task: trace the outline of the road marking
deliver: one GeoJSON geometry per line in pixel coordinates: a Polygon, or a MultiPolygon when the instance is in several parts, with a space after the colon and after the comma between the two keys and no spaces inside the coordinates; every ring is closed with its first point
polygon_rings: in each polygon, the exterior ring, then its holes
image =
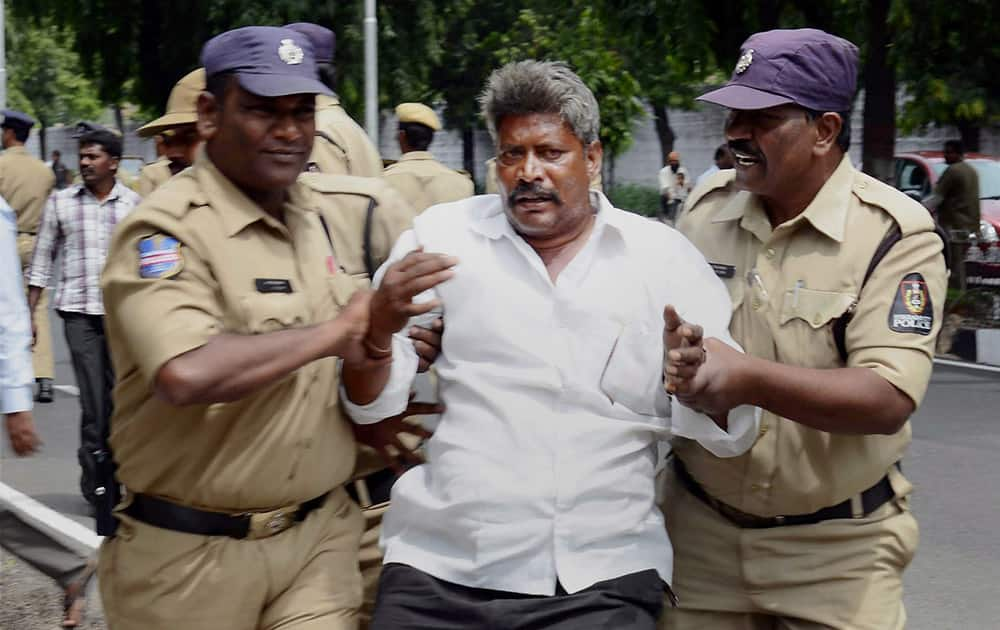
{"type": "Polygon", "coordinates": [[[54,385],[54,389],[61,392],[65,393],[69,395],[79,397],[79,387],[72,385],[54,385]]]}
{"type": "Polygon", "coordinates": [[[1000,373],[1000,366],[995,366],[977,363],[938,358],[934,358],[934,363],[947,366],[995,373],[1000,373]]]}
{"type": "Polygon", "coordinates": [[[79,523],[59,513],[30,497],[5,484],[0,483],[0,502],[36,521],[38,521],[80,543],[91,549],[97,549],[100,545],[103,538],[79,523]]]}

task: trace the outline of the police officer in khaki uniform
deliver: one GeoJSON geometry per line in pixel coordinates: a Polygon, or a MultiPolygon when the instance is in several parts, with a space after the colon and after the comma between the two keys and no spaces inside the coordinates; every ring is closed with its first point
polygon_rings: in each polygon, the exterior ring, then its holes
{"type": "Polygon", "coordinates": [[[670,334],[683,336],[686,347],[671,350],[666,378],[678,402],[721,418],[739,403],[758,406],[763,414],[758,440],[747,454],[723,461],[687,439],[674,443],[676,457],[665,478],[663,506],[675,553],[675,584],[681,608],[665,613],[665,628],[886,630],[905,627],[901,574],[914,555],[918,535],[908,500],[912,488],[899,467],[911,437],[908,419],[925,395],[945,293],[943,245],[926,210],[903,194],[858,171],[848,157],[850,109],[856,86],[857,48],[849,42],[815,29],[761,32],[748,38],[730,82],[700,99],[731,109],[725,130],[736,168],[719,172],[694,191],[677,227],[699,247],[731,291],[733,309],[731,333],[747,352],[742,356],[713,339],[702,340],[697,324],[668,316],[670,334]]]}
{"type": "Polygon", "coordinates": [[[313,23],[293,23],[285,27],[301,33],[310,39],[316,54],[320,80],[329,88],[329,94],[317,94],[316,111],[316,137],[307,170],[326,173],[376,177],[382,174],[382,161],[377,149],[362,127],[347,114],[335,93],[335,70],[333,64],[335,45],[335,34],[331,30],[313,23]]]}
{"type": "Polygon", "coordinates": [[[402,154],[399,160],[387,167],[384,172],[384,177],[395,188],[420,212],[433,205],[459,200],[474,195],[474,183],[469,176],[447,167],[435,159],[428,149],[434,138],[434,133],[441,130],[440,120],[431,108],[419,103],[401,103],[395,110],[398,120],[398,143],[402,154]]]}
{"type": "Polygon", "coordinates": [[[138,191],[144,198],[171,177],[192,164],[200,141],[196,127],[198,95],[205,89],[205,72],[203,68],[199,68],[182,77],[172,89],[168,99],[167,109],[164,115],[137,129],[137,134],[144,138],[156,136],[160,141],[159,145],[162,151],[160,159],[142,168],[138,178],[138,191]]]}
{"type": "MultiPolygon", "coordinates": [[[[15,211],[17,218],[17,246],[22,268],[27,270],[30,263],[45,203],[55,183],[54,172],[41,161],[28,153],[24,145],[35,121],[26,114],[12,110],[3,110],[3,119],[0,123],[4,151],[0,156],[0,194],[15,211]]],[[[54,364],[52,352],[51,330],[48,315],[48,290],[42,292],[36,311],[36,335],[33,350],[34,373],[39,386],[36,398],[39,402],[53,402],[52,382],[54,375],[54,364]]]]}
{"type": "Polygon", "coordinates": [[[159,188],[117,228],[102,281],[112,355],[119,377],[110,441],[126,496],[118,509],[119,529],[101,548],[100,581],[107,617],[111,628],[355,628],[361,590],[357,556],[361,514],[342,488],[354,468],[355,444],[350,426],[338,409],[337,355],[347,367],[374,360],[362,344],[369,316],[369,294],[338,262],[342,257],[323,218],[338,210],[322,191],[297,180],[312,150],[315,96],[328,90],[315,79],[315,61],[309,40],[293,30],[270,27],[245,27],[212,38],[201,51],[208,85],[198,102],[198,130],[207,143],[193,166],[159,188]]]}

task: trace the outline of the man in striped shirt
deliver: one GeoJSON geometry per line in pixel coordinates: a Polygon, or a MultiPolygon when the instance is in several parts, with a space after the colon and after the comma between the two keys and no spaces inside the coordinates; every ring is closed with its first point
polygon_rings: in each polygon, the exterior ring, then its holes
{"type": "Polygon", "coordinates": [[[104,311],[100,287],[100,276],[112,234],[117,223],[138,205],[141,197],[116,179],[122,148],[121,138],[103,128],[84,133],[79,139],[79,167],[82,183],[53,193],[46,204],[29,273],[29,308],[34,322],[35,309],[43,289],[49,285],[57,253],[62,255],[53,305],[62,320],[80,393],[81,415],[81,442],[78,455],[81,466],[81,492],[92,505],[96,502],[96,453],[101,450],[102,437],[106,432],[111,411],[114,376],[105,338],[103,321],[104,311]]]}

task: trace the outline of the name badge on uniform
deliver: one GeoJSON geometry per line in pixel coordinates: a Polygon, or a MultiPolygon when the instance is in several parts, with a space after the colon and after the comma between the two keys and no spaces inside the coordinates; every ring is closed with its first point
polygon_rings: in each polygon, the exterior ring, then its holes
{"type": "Polygon", "coordinates": [[[181,244],[176,238],[162,234],[157,234],[140,239],[138,243],[139,263],[139,274],[141,278],[152,279],[168,278],[177,275],[183,267],[183,258],[181,252],[181,244]]]}
{"type": "Polygon", "coordinates": [[[257,278],[255,281],[256,290],[260,293],[293,293],[290,281],[286,279],[257,278]]]}
{"type": "Polygon", "coordinates": [[[901,280],[888,317],[888,325],[890,330],[901,333],[911,333],[928,336],[933,328],[933,310],[931,298],[924,277],[919,273],[909,273],[901,280]]]}
{"type": "Polygon", "coordinates": [[[735,275],[735,266],[720,263],[708,262],[718,277],[723,278],[733,278],[735,275]]]}

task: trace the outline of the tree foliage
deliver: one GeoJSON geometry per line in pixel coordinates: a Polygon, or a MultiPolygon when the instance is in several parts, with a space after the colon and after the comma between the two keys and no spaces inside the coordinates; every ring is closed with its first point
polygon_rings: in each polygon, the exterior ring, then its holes
{"type": "Polygon", "coordinates": [[[15,18],[6,22],[6,35],[9,107],[30,113],[44,127],[59,123],[70,123],[99,116],[102,109],[95,87],[84,75],[79,58],[72,46],[72,34],[49,20],[26,23],[15,18]]]}

